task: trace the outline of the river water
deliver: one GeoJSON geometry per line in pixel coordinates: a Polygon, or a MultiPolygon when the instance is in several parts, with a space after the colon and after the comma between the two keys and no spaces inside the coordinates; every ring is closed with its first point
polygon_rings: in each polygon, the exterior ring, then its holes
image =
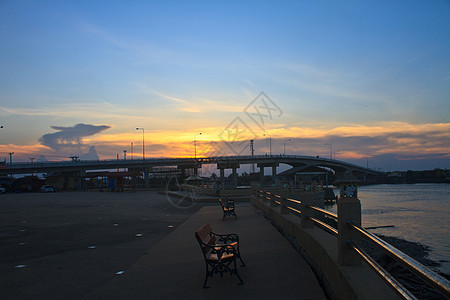
{"type": "MultiPolygon", "coordinates": [[[[358,187],[358,197],[361,202],[363,227],[395,225],[391,228],[382,228],[370,230],[372,233],[401,238],[426,245],[430,248],[429,258],[442,264],[435,268],[449,275],[450,273],[450,184],[405,184],[395,185],[374,185],[358,187]]],[[[336,213],[336,205],[326,208],[336,213]]]]}

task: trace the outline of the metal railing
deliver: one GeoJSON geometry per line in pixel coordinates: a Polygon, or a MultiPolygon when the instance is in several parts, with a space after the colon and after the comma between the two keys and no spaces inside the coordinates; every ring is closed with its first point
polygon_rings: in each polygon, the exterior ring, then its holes
{"type": "MultiPolygon", "coordinates": [[[[323,221],[324,217],[331,218],[338,223],[343,221],[352,232],[352,234],[356,233],[365,238],[379,249],[417,276],[434,289],[438,291],[446,297],[450,299],[450,282],[404,253],[396,248],[360,226],[353,220],[340,220],[338,215],[316,206],[312,205],[311,201],[308,202],[272,194],[271,191],[257,190],[255,196],[264,201],[269,201],[271,206],[280,206],[280,210],[281,214],[292,213],[302,218],[301,221],[302,227],[309,227],[304,225],[308,222],[312,222],[313,224],[339,238],[342,238],[340,232],[334,227],[323,221]],[[320,217],[315,215],[321,215],[320,217]]],[[[406,299],[416,299],[416,297],[388,272],[363,250],[359,243],[351,239],[344,242],[361,258],[402,297],[406,299]]]]}
{"type": "Polygon", "coordinates": [[[100,160],[57,161],[35,162],[20,162],[6,163],[3,165],[5,169],[10,171],[15,170],[35,168],[43,169],[46,168],[50,168],[94,166],[100,166],[105,168],[121,166],[146,165],[154,164],[155,165],[161,164],[162,166],[169,165],[173,165],[185,163],[198,164],[205,163],[217,163],[238,162],[245,163],[262,162],[266,161],[271,162],[275,161],[280,162],[285,162],[291,160],[296,160],[317,161],[329,164],[338,165],[343,165],[357,169],[369,171],[378,174],[384,174],[384,172],[354,164],[338,160],[313,156],[289,155],[280,154],[278,155],[257,155],[251,156],[247,155],[237,156],[223,156],[201,157],[194,158],[192,157],[162,157],[158,158],[154,157],[145,159],[122,159],[100,160]]]}

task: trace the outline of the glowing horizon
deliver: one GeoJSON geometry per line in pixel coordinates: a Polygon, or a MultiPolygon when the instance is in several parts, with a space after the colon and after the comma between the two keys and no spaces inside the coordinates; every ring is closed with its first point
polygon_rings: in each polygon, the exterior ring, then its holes
{"type": "Polygon", "coordinates": [[[124,149],[137,158],[142,155],[142,134],[136,127],[145,128],[145,157],[182,157],[211,154],[250,154],[248,140],[254,139],[256,154],[289,154],[334,157],[362,165],[369,161],[372,167],[387,170],[450,168],[450,103],[447,98],[450,93],[450,45],[446,42],[450,34],[449,7],[439,1],[432,5],[413,1],[406,6],[402,3],[385,1],[373,3],[335,2],[326,0],[320,3],[287,2],[281,5],[274,2],[216,3],[152,3],[108,4],[108,10],[100,3],[56,3],[44,0],[38,3],[9,1],[2,2],[0,13],[0,36],[6,45],[0,49],[0,126],[0,160],[8,160],[11,151],[15,161],[26,161],[42,155],[51,160],[67,159],[72,155],[110,159],[122,158],[124,149]],[[259,100],[262,91],[267,99],[259,100]],[[194,139],[198,140],[195,152],[194,139]]]}

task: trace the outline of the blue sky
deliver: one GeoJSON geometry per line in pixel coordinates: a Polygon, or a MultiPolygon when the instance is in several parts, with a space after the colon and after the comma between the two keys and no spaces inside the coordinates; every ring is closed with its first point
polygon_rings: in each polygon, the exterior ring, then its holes
{"type": "Polygon", "coordinates": [[[100,158],[111,159],[135,142],[137,148],[142,137],[135,127],[144,127],[148,156],[189,155],[193,152],[193,138],[198,132],[200,147],[219,140],[220,132],[238,117],[255,132],[257,153],[268,153],[268,135],[272,140],[273,152],[282,153],[285,145],[289,154],[329,156],[330,148],[324,144],[331,144],[336,158],[361,164],[383,169],[415,169],[450,168],[450,17],[450,3],[446,1],[237,1],[218,3],[207,1],[182,2],[173,1],[0,1],[0,123],[5,126],[0,132],[0,159],[14,150],[16,159],[26,161],[32,156],[60,157],[87,152],[94,145],[100,158]],[[271,119],[262,130],[242,112],[262,91],[283,111],[281,117],[271,119]],[[40,141],[44,135],[56,132],[54,127],[86,128],[75,124],[87,124],[104,128],[93,135],[79,132],[79,139],[58,140],[63,147],[50,147],[40,141]]]}

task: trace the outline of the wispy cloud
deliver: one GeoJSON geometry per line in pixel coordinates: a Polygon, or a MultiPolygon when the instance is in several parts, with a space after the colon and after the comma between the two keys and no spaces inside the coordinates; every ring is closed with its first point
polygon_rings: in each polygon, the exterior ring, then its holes
{"type": "Polygon", "coordinates": [[[176,103],[183,104],[175,108],[180,111],[195,113],[206,112],[228,113],[233,112],[242,112],[245,106],[235,100],[237,96],[229,95],[217,95],[216,99],[199,97],[195,97],[188,100],[184,98],[176,97],[149,87],[148,85],[142,83],[134,82],[135,85],[139,88],[142,93],[153,95],[176,103]]]}
{"type": "Polygon", "coordinates": [[[2,112],[5,114],[21,116],[58,116],[68,118],[76,116],[80,116],[92,118],[97,118],[101,117],[110,118],[121,116],[123,118],[134,118],[145,113],[141,110],[138,110],[131,107],[121,107],[108,102],[70,102],[70,99],[68,102],[51,105],[42,106],[39,108],[32,108],[0,107],[0,113],[2,112]]]}
{"type": "Polygon", "coordinates": [[[193,105],[192,103],[186,100],[170,96],[163,93],[155,90],[151,88],[147,85],[142,83],[134,82],[134,83],[143,93],[152,94],[158,96],[162,98],[176,102],[182,103],[186,105],[193,105]]]}

